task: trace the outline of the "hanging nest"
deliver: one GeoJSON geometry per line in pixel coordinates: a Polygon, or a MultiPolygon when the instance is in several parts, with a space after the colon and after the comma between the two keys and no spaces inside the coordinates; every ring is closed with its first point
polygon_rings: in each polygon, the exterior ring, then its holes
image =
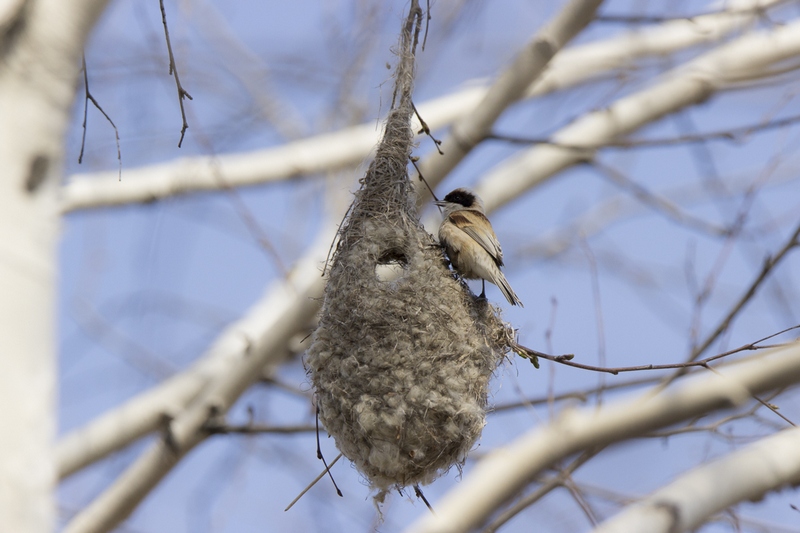
{"type": "Polygon", "coordinates": [[[340,231],[325,290],[321,316],[306,361],[315,391],[320,420],[342,453],[354,463],[378,492],[375,500],[381,503],[389,489],[429,483],[454,465],[461,465],[484,428],[488,380],[511,346],[513,333],[498,317],[498,311],[454,278],[437,243],[419,222],[407,169],[413,138],[410,122],[412,112],[413,53],[418,37],[421,12],[414,2],[404,29],[396,72],[395,91],[383,138],[340,231]],[[398,275],[391,280],[380,275],[381,269],[389,264],[398,275]]]}

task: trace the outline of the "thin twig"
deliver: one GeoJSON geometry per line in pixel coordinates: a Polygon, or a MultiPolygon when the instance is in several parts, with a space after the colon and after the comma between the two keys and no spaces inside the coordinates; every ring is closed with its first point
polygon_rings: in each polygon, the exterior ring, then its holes
{"type": "Polygon", "coordinates": [[[297,502],[301,498],[320,480],[328,473],[329,469],[337,463],[337,461],[343,457],[343,453],[339,453],[324,470],[294,499],[290,503],[285,509],[285,512],[291,509],[297,502]]]}
{"type": "Polygon", "coordinates": [[[620,373],[650,370],[683,369],[688,369],[694,367],[701,367],[708,368],[708,363],[742,351],[766,349],[768,347],[756,346],[761,342],[778,335],[800,327],[800,325],[796,325],[757,341],[743,345],[735,349],[699,360],[668,364],[655,364],[621,367],[602,367],[582,364],[572,361],[574,354],[552,355],[537,351],[514,342],[511,345],[511,350],[526,359],[540,358],[577,368],[616,375],[620,373]]]}
{"type": "Polygon", "coordinates": [[[566,476],[561,485],[567,490],[584,513],[593,528],[596,528],[599,522],[595,513],[584,496],[580,491],[579,487],[575,483],[570,476],[566,476]]]}
{"type": "Polygon", "coordinates": [[[577,469],[599,453],[604,448],[599,448],[585,451],[567,466],[560,470],[559,474],[545,481],[537,490],[521,499],[510,508],[505,511],[484,529],[484,533],[493,533],[510,520],[522,511],[548,494],[553,490],[563,485],[566,479],[572,475],[577,469]]]}
{"type": "Polygon", "coordinates": [[[590,144],[575,145],[560,143],[550,138],[524,137],[494,133],[487,135],[486,139],[526,145],[546,144],[562,148],[582,151],[603,148],[614,148],[623,149],[645,147],[659,147],[702,143],[712,140],[718,140],[734,142],[742,142],[744,137],[752,133],[775,129],[791,125],[800,122],[800,114],[764,123],[747,125],[720,131],[696,134],[688,134],[675,137],[663,138],[610,141],[594,145],[590,144]]]}
{"type": "MultiPolygon", "coordinates": [[[[418,179],[424,183],[435,202],[436,201],[440,201],[436,195],[433,190],[425,179],[420,170],[417,164],[418,158],[411,156],[410,161],[414,167],[417,171],[418,179]]],[[[441,212],[441,207],[440,210],[441,212]]]]}
{"type": "Polygon", "coordinates": [[[100,111],[113,128],[115,135],[118,162],[119,166],[118,176],[118,180],[121,181],[121,173],[122,169],[120,139],[118,129],[113,121],[100,105],[91,93],[89,86],[87,65],[86,67],[85,53],[82,56],[82,68],[84,76],[84,88],[85,97],[82,130],[82,139],[78,163],[82,164],[84,153],[87,128],[88,106],[90,100],[96,108],[100,111]]]}
{"type": "MultiPolygon", "coordinates": [[[[231,200],[238,215],[245,225],[250,233],[257,241],[261,247],[273,261],[284,278],[288,278],[289,274],[289,269],[282,259],[277,249],[269,238],[267,233],[261,226],[250,209],[242,198],[238,190],[227,183],[220,169],[216,175],[221,184],[221,188],[226,192],[231,200]]],[[[215,161],[214,165],[218,167],[218,162],[215,161]]]]}
{"type": "MultiPolygon", "coordinates": [[[[758,191],[766,182],[769,177],[781,163],[783,157],[778,153],[773,156],[757,178],[749,186],[744,195],[725,242],[707,276],[704,285],[698,287],[690,335],[690,342],[691,352],[688,360],[696,359],[712,344],[710,343],[698,347],[698,338],[701,325],[702,308],[708,301],[721,272],[734,249],[735,241],[744,230],[757,196],[758,191]]],[[[708,184],[713,190],[727,192],[727,188],[719,174],[712,153],[706,143],[698,145],[693,152],[696,160],[706,175],[708,184]]],[[[689,115],[680,115],[676,118],[681,128],[697,129],[689,115]]],[[[713,342],[722,332],[714,332],[709,339],[713,342]]],[[[741,309],[742,302],[736,305],[741,309]]]]}
{"type": "Polygon", "coordinates": [[[343,497],[343,494],[336,483],[330,471],[330,467],[327,463],[321,450],[319,435],[319,406],[316,407],[315,422],[316,446],[316,450],[317,458],[321,460],[326,470],[335,489],[338,496],[343,497]]]}
{"type": "MultiPolygon", "coordinates": [[[[521,401],[496,405],[491,408],[491,412],[496,412],[562,401],[571,399],[586,402],[590,396],[606,391],[648,385],[658,382],[661,378],[655,377],[648,377],[622,382],[612,383],[604,386],[567,392],[556,395],[549,391],[540,397],[528,398],[521,401]]],[[[764,345],[763,342],[793,330],[800,329],[800,325],[796,325],[777,332],[753,342],[734,349],[717,356],[726,356],[746,350],[777,348],[785,344],[774,344],[764,345]]]]}
{"type": "MultiPolygon", "coordinates": [[[[756,395],[754,394],[750,394],[751,397],[765,407],[771,411],[790,425],[796,428],[796,424],[779,412],[776,406],[765,401],[756,395]]],[[[724,375],[714,369],[710,367],[705,367],[709,370],[720,376],[724,377],[724,375]]]]}
{"type": "Polygon", "coordinates": [[[426,46],[428,34],[429,26],[431,19],[432,19],[431,14],[431,9],[430,0],[427,0],[426,5],[427,9],[426,10],[426,18],[425,29],[422,46],[421,45],[421,50],[424,51],[426,46]]]}
{"type": "Polygon", "coordinates": [[[675,21],[682,21],[695,22],[695,19],[705,17],[725,14],[730,15],[749,14],[754,13],[762,17],[766,18],[766,10],[762,5],[748,8],[717,10],[703,12],[685,16],[638,15],[598,14],[595,18],[595,22],[599,22],[630,25],[653,24],[658,24],[667,23],[675,21]]]}
{"type": "Polygon", "coordinates": [[[184,89],[180,81],[178,72],[171,43],[164,4],[164,0],[159,0],[169,58],[169,74],[173,76],[175,80],[182,119],[182,127],[178,147],[181,147],[186,131],[188,128],[188,124],[184,107],[184,98],[188,98],[189,100],[193,100],[192,96],[184,89]]]}
{"type": "Polygon", "coordinates": [[[412,108],[420,123],[421,128],[418,133],[424,133],[431,138],[436,148],[440,155],[444,155],[440,147],[442,143],[442,141],[434,137],[429,127],[420,114],[412,100],[411,103],[412,108]]]}
{"type": "Polygon", "coordinates": [[[114,354],[124,362],[150,378],[158,380],[165,380],[175,375],[178,369],[167,361],[151,351],[137,340],[129,336],[117,327],[116,321],[94,307],[89,301],[82,297],[75,297],[73,305],[73,318],[80,329],[100,346],[104,346],[109,352],[114,354]]]}
{"type": "Polygon", "coordinates": [[[800,223],[784,245],[774,257],[766,257],[759,273],[747,289],[725,317],[720,322],[715,330],[706,338],[702,344],[693,350],[692,360],[703,353],[730,325],[733,320],[753,296],[763,282],[765,281],[769,274],[786,255],[794,248],[800,245],[800,223]]]}
{"type": "MultiPolygon", "coordinates": [[[[599,22],[630,25],[649,24],[656,24],[681,20],[691,21],[698,15],[681,17],[676,17],[652,15],[618,15],[611,14],[607,15],[597,15],[594,21],[599,22]]],[[[706,13],[706,15],[711,13],[706,13]]]]}
{"type": "Polygon", "coordinates": [[[215,423],[217,424],[207,424],[205,428],[210,434],[243,434],[247,435],[258,434],[290,434],[314,432],[316,426],[302,425],[276,426],[270,425],[247,424],[243,425],[229,425],[215,423]]]}
{"type": "Polygon", "coordinates": [[[493,405],[490,410],[490,414],[499,412],[545,404],[553,404],[567,400],[577,400],[582,403],[588,402],[590,397],[601,392],[605,392],[613,390],[625,389],[629,387],[639,387],[643,385],[650,385],[659,381],[658,377],[648,377],[617,383],[612,383],[599,387],[594,387],[590,389],[575,390],[558,394],[549,392],[541,396],[530,398],[525,398],[518,401],[493,405]]]}
{"type": "MultiPolygon", "coordinates": [[[[553,348],[552,337],[555,330],[556,319],[558,307],[558,301],[555,296],[551,296],[550,317],[547,328],[544,333],[545,343],[549,352],[553,352],[553,348]]],[[[554,417],[555,390],[555,381],[556,365],[550,365],[548,373],[548,382],[546,395],[549,415],[551,419],[554,417]]],[[[539,364],[538,359],[534,357],[531,361],[535,368],[539,370],[539,364]]],[[[601,384],[600,390],[605,389],[605,384],[601,384]]]]}
{"type": "Polygon", "coordinates": [[[750,408],[742,412],[738,412],[715,421],[701,426],[696,424],[701,417],[693,420],[683,427],[673,428],[662,430],[658,430],[644,434],[640,438],[653,439],[662,439],[678,435],[682,435],[696,433],[707,433],[721,435],[728,439],[730,439],[731,435],[722,435],[719,428],[729,423],[748,418],[753,417],[761,405],[753,404],[750,408]]]}
{"type": "Polygon", "coordinates": [[[418,498],[422,500],[431,513],[435,515],[436,514],[433,508],[425,496],[420,487],[418,483],[413,486],[415,494],[418,498]]]}

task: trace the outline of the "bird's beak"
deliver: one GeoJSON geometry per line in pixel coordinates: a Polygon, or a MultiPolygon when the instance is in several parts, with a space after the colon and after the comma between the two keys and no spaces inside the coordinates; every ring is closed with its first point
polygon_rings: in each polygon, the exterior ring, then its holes
{"type": "Polygon", "coordinates": [[[446,204],[446,202],[444,201],[435,201],[434,204],[439,207],[444,207],[446,204]]]}

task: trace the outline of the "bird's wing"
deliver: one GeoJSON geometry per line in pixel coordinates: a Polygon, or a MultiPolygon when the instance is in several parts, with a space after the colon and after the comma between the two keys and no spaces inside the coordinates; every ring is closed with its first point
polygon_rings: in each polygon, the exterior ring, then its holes
{"type": "Polygon", "coordinates": [[[501,247],[493,230],[490,223],[484,214],[479,211],[473,210],[461,210],[450,214],[450,221],[457,227],[463,231],[487,251],[497,264],[499,266],[503,266],[503,255],[501,247]]]}

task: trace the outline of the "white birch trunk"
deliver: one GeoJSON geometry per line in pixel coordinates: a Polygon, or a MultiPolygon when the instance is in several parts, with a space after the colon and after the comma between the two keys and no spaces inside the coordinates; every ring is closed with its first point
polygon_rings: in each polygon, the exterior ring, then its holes
{"type": "Polygon", "coordinates": [[[51,0],[7,4],[0,13],[0,157],[3,171],[0,175],[0,406],[0,532],[41,533],[52,531],[55,517],[52,494],[56,477],[52,446],[56,422],[55,411],[54,303],[58,218],[56,197],[63,155],[63,137],[73,99],[80,66],[80,55],[87,34],[104,5],[103,1],[78,1],[67,3],[51,0]]]}

